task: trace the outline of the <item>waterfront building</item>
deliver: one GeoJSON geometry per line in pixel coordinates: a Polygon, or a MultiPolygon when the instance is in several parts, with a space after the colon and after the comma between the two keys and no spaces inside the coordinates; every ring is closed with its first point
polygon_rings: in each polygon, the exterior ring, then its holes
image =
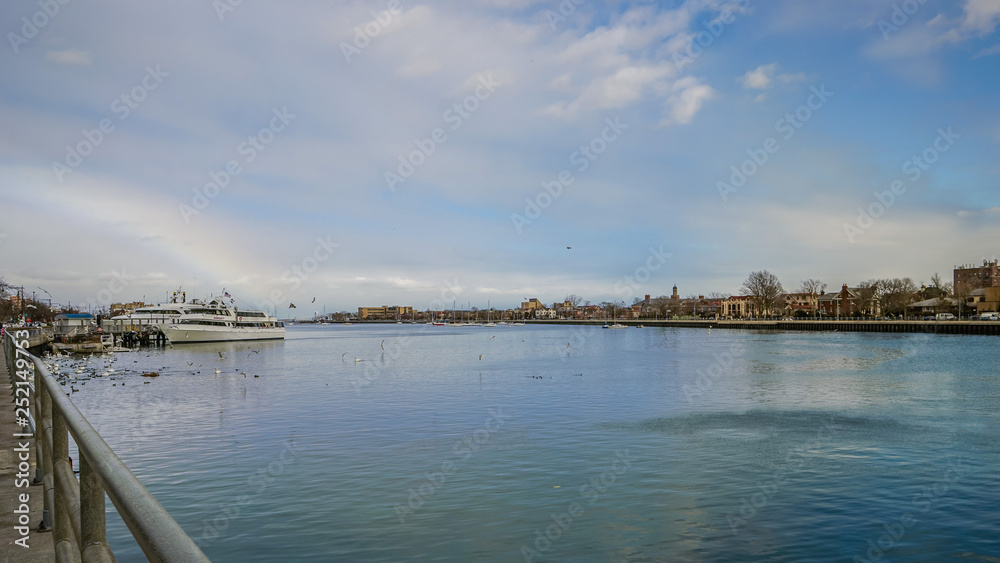
{"type": "Polygon", "coordinates": [[[797,293],[786,293],[782,295],[783,307],[783,316],[794,317],[799,317],[812,316],[817,313],[819,306],[819,299],[820,295],[813,293],[803,292],[797,293]]]}
{"type": "Polygon", "coordinates": [[[973,290],[981,288],[996,287],[1000,287],[1000,267],[997,260],[990,261],[984,260],[982,266],[975,266],[970,264],[955,268],[953,274],[954,279],[953,285],[956,295],[964,295],[973,290]]]}
{"type": "Polygon", "coordinates": [[[719,313],[722,318],[737,319],[752,317],[756,316],[756,308],[752,300],[753,296],[747,296],[742,295],[738,296],[733,296],[719,303],[719,313]]]}
{"type": "Polygon", "coordinates": [[[362,320],[391,320],[400,319],[413,316],[413,308],[409,306],[396,306],[364,307],[358,307],[358,318],[362,320]]]}
{"type": "Polygon", "coordinates": [[[77,314],[62,314],[56,315],[53,323],[54,335],[67,335],[75,332],[78,333],[89,330],[91,328],[96,326],[96,319],[93,314],[85,313],[77,314]]]}
{"type": "Polygon", "coordinates": [[[818,300],[818,304],[821,314],[827,316],[854,316],[863,310],[863,305],[861,295],[862,291],[859,287],[851,288],[844,283],[840,292],[834,293],[824,293],[819,296],[818,300]]]}

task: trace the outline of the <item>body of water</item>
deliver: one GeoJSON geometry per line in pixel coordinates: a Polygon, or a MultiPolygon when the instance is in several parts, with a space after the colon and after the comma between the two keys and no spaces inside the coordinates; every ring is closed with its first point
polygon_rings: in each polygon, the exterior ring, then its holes
{"type": "MultiPolygon", "coordinates": [[[[764,332],[661,328],[606,330],[591,326],[458,327],[391,325],[290,326],[286,341],[181,346],[94,358],[88,364],[112,374],[84,382],[71,397],[117,453],[214,561],[1000,561],[1000,340],[994,337],[905,334],[764,332]]],[[[119,561],[142,561],[143,556],[112,508],[108,535],[119,561]]]]}

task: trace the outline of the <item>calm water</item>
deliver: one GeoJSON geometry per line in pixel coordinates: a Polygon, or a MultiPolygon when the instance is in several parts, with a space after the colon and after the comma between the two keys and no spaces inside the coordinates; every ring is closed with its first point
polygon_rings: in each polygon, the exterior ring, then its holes
{"type": "MultiPolygon", "coordinates": [[[[620,330],[551,326],[454,328],[419,325],[290,327],[285,342],[200,345],[116,355],[114,377],[88,380],[72,397],[113,448],[214,561],[855,561],[1000,561],[1000,341],[996,337],[835,333],[790,333],[654,328],[620,330]],[[153,380],[138,375],[149,369],[162,374],[153,380]]],[[[108,532],[119,561],[145,560],[112,508],[108,532]]]]}

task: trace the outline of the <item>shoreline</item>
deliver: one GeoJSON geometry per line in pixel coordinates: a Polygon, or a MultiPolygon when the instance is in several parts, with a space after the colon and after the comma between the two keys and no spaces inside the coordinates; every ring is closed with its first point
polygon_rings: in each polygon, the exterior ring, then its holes
{"type": "MultiPolygon", "coordinates": [[[[620,319],[616,321],[601,319],[530,319],[522,321],[527,325],[560,325],[601,326],[615,322],[632,327],[664,327],[749,330],[810,331],[842,332],[920,333],[935,334],[984,335],[1000,335],[1000,321],[890,321],[868,320],[799,320],[789,321],[767,320],[678,320],[620,319]]],[[[367,320],[348,322],[354,325],[398,324],[393,320],[367,320]]],[[[403,321],[404,325],[424,325],[426,322],[412,322],[403,321]]],[[[315,324],[310,321],[293,321],[297,325],[315,324]]],[[[330,325],[343,325],[345,322],[329,322],[330,325]]]]}

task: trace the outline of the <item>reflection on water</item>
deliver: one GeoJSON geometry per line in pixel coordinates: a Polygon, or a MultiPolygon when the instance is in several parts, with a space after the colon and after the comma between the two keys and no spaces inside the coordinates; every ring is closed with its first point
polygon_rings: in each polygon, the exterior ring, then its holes
{"type": "MultiPolygon", "coordinates": [[[[995,338],[897,334],[781,333],[655,328],[603,331],[598,327],[433,327],[421,325],[290,327],[285,342],[201,344],[97,358],[88,370],[115,369],[114,376],[93,376],[71,396],[116,451],[214,561],[332,560],[577,561],[776,561],[864,559],[887,526],[909,512],[917,519],[884,553],[882,561],[982,560],[997,553],[999,491],[995,469],[1000,459],[998,346],[995,338]],[[144,379],[140,373],[153,368],[161,377],[144,379]]],[[[109,535],[120,561],[143,560],[123,523],[109,513],[109,535]]]]}

